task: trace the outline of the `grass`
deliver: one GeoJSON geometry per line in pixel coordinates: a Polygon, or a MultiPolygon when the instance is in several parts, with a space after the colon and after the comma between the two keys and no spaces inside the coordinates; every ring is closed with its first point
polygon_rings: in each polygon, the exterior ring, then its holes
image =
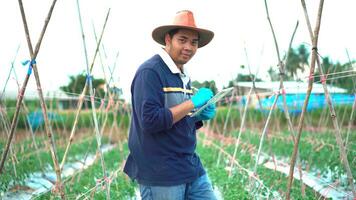
{"type": "MultiPolygon", "coordinates": [[[[303,167],[318,169],[321,174],[331,169],[335,181],[344,173],[334,135],[330,132],[303,132],[300,145],[300,156],[303,161],[303,167]]],[[[38,157],[32,144],[32,140],[27,139],[13,145],[19,162],[16,167],[18,177],[14,176],[11,160],[9,158],[5,165],[5,173],[0,175],[0,191],[7,191],[11,185],[21,185],[28,175],[43,169],[37,159],[41,159],[45,166],[52,165],[52,159],[46,145],[47,137],[37,137],[36,142],[39,146],[38,157]]],[[[218,155],[216,150],[210,147],[203,147],[199,143],[198,152],[213,182],[221,191],[225,199],[249,199],[253,198],[246,188],[249,183],[248,176],[242,172],[236,171],[231,178],[227,178],[227,173],[222,164],[215,166],[218,155]]],[[[96,185],[96,179],[103,178],[101,163],[97,162],[81,173],[75,175],[65,181],[65,192],[69,199],[74,198],[81,194],[85,197],[92,194],[86,193],[96,185]]],[[[288,160],[292,153],[293,143],[289,131],[276,131],[276,127],[271,121],[272,126],[263,145],[262,151],[278,158],[288,160]]],[[[237,159],[241,165],[248,169],[252,169],[256,160],[251,154],[257,152],[260,139],[260,133],[252,130],[247,130],[242,133],[241,139],[243,144],[239,146],[237,159]]],[[[284,174],[259,166],[257,170],[259,177],[267,187],[283,195],[286,191],[287,179],[284,174]]],[[[134,194],[136,184],[130,181],[124,173],[119,173],[117,178],[112,181],[110,187],[110,195],[112,199],[127,199],[134,194]]],[[[67,162],[74,162],[75,157],[89,153],[94,154],[97,147],[94,137],[83,139],[76,139],[71,147],[67,162]]],[[[121,152],[118,147],[105,154],[105,163],[108,173],[116,171],[121,165],[127,154],[127,143],[121,152]]],[[[348,157],[352,173],[356,178],[356,144],[352,141],[356,141],[356,132],[354,131],[350,134],[348,150],[348,157]]],[[[61,161],[68,136],[55,134],[59,161],[61,161]]],[[[81,113],[78,127],[92,127],[91,114],[88,110],[81,113]]],[[[70,128],[74,117],[74,112],[64,113],[59,113],[63,118],[63,125],[58,126],[70,128]]],[[[300,183],[295,179],[292,192],[293,199],[302,199],[300,192],[300,183]]],[[[254,121],[263,121],[264,115],[251,112],[247,118],[252,125],[254,121]]],[[[107,193],[100,186],[93,194],[94,199],[105,199],[107,193]]],[[[219,127],[224,123],[223,118],[227,110],[220,108],[218,113],[217,120],[219,127]]],[[[314,199],[319,197],[311,188],[306,189],[306,199],[314,199]]],[[[122,120],[124,129],[128,124],[128,115],[118,115],[118,125],[122,120]]],[[[42,199],[56,198],[50,192],[37,198],[42,199]]],[[[232,154],[235,144],[224,146],[226,151],[232,154]]],[[[227,136],[237,137],[238,132],[236,130],[227,132],[227,136]]],[[[0,140],[0,153],[1,155],[5,145],[5,140],[0,140]]],[[[113,112],[109,116],[107,124],[113,124],[113,112]]],[[[232,117],[235,121],[239,121],[238,113],[232,113],[232,117]]],[[[275,117],[277,122],[279,117],[284,117],[281,113],[275,112],[275,117]]],[[[103,121],[105,115],[99,114],[99,122],[103,121]]],[[[108,139],[104,137],[102,143],[107,143],[108,139]]],[[[311,123],[318,123],[318,119],[311,123]]],[[[343,132],[343,138],[347,137],[343,132]]],[[[262,189],[261,194],[266,193],[262,189]]]]}
{"type": "MultiPolygon", "coordinates": [[[[81,173],[78,173],[69,179],[66,180],[65,188],[65,192],[68,199],[76,199],[79,195],[81,200],[91,196],[95,199],[106,199],[106,189],[102,187],[98,187],[93,195],[90,191],[97,185],[97,180],[103,178],[102,169],[101,164],[99,159],[94,164],[81,173]]],[[[119,172],[117,177],[113,179],[110,185],[110,195],[111,199],[126,200],[133,196],[136,184],[128,179],[128,177],[121,172],[119,172]]],[[[117,147],[105,154],[104,153],[104,157],[106,169],[109,174],[119,169],[122,165],[123,159],[128,155],[127,147],[125,147],[123,153],[117,145],[117,147]]],[[[49,192],[35,199],[49,199],[54,196],[49,192]]]]}
{"type": "MultiPolygon", "coordinates": [[[[302,160],[304,171],[307,167],[318,172],[324,177],[330,169],[332,175],[332,181],[335,181],[346,175],[343,164],[341,163],[338,148],[336,144],[334,135],[330,132],[318,133],[303,132],[300,145],[300,156],[302,160]]],[[[235,189],[250,183],[246,178],[247,174],[245,172],[245,177],[241,177],[240,172],[234,174],[231,180],[227,180],[228,174],[221,164],[217,167],[218,150],[210,148],[203,148],[199,145],[198,151],[205,165],[209,169],[209,173],[215,184],[222,186],[223,193],[225,199],[245,199],[246,191],[239,189],[237,190],[241,192],[236,193],[235,189]],[[231,181],[235,182],[234,178],[240,180],[232,188],[227,186],[231,181]],[[231,188],[234,192],[230,192],[231,188]]],[[[288,163],[293,150],[293,145],[292,138],[288,131],[276,133],[268,133],[263,145],[262,152],[266,153],[288,163]]],[[[257,152],[260,140],[260,133],[247,130],[241,134],[241,142],[237,151],[237,155],[236,160],[245,168],[252,172],[255,164],[255,155],[257,152]]],[[[287,183],[287,176],[278,172],[267,169],[259,165],[257,168],[257,174],[267,187],[277,191],[281,194],[285,194],[287,183]]],[[[352,142],[348,147],[348,157],[353,177],[356,177],[356,146],[352,142]]],[[[233,155],[235,144],[235,138],[231,144],[231,136],[229,144],[227,138],[225,142],[220,138],[213,141],[223,147],[223,149],[231,155],[233,155]]],[[[299,180],[294,180],[291,196],[295,199],[302,199],[299,180]]],[[[307,199],[314,199],[319,197],[310,187],[306,192],[307,199]]],[[[350,134],[350,141],[356,141],[356,131],[350,134]]],[[[234,131],[229,134],[237,139],[238,132],[234,131]]],[[[347,185],[347,180],[344,178],[342,184],[347,185]]],[[[227,158],[219,163],[229,162],[227,158]]]]}
{"type": "MultiPolygon", "coordinates": [[[[254,188],[254,192],[248,192],[246,188],[250,185],[250,181],[247,172],[236,170],[229,179],[228,172],[225,168],[225,166],[221,164],[218,166],[216,165],[217,161],[217,157],[218,152],[214,148],[210,148],[202,147],[202,145],[199,145],[197,150],[200,156],[204,166],[207,170],[210,177],[214,185],[220,189],[223,196],[224,200],[247,199],[257,199],[259,198],[252,195],[266,195],[266,190],[254,188]]],[[[271,190],[280,193],[283,199],[285,193],[288,179],[285,175],[279,172],[268,169],[260,165],[257,169],[258,178],[263,181],[264,185],[271,190]]],[[[310,188],[306,188],[306,196],[307,197],[303,198],[301,194],[300,183],[298,180],[294,180],[291,196],[293,199],[317,199],[318,195],[310,188]]],[[[236,159],[238,160],[239,164],[252,171],[254,170],[250,167],[251,163],[251,156],[246,153],[239,153],[236,159]]],[[[273,197],[269,195],[269,199],[273,199],[273,197]]],[[[228,160],[226,157],[224,160],[228,160]]]]}
{"type": "MultiPolygon", "coordinates": [[[[15,176],[12,164],[9,158],[5,164],[4,169],[4,173],[0,174],[0,192],[5,191],[9,189],[10,185],[15,185],[22,184],[27,177],[34,172],[38,172],[43,170],[50,165],[53,169],[53,161],[48,149],[45,146],[45,138],[37,138],[36,141],[39,149],[37,153],[32,144],[32,140],[27,139],[20,143],[14,145],[14,151],[17,152],[16,156],[19,162],[16,164],[16,168],[17,176],[15,176]],[[44,166],[41,166],[40,159],[44,166]]],[[[84,139],[79,142],[74,143],[69,151],[69,159],[66,161],[69,162],[74,161],[75,157],[79,155],[83,155],[86,153],[96,154],[95,153],[97,146],[95,138],[93,137],[84,139]]],[[[57,152],[59,163],[64,155],[65,146],[57,146],[57,152]]],[[[1,155],[4,148],[4,143],[3,140],[0,144],[0,153],[1,155]]],[[[103,143],[108,142],[107,138],[103,138],[103,143]]]]}
{"type": "MultiPolygon", "coordinates": [[[[327,172],[330,168],[336,174],[334,175],[339,177],[344,172],[344,168],[341,162],[338,146],[335,141],[335,137],[332,132],[318,133],[303,132],[299,148],[300,157],[304,164],[312,168],[316,168],[321,171],[321,173],[327,172]]],[[[286,132],[274,133],[270,133],[267,137],[263,146],[262,151],[270,155],[274,155],[283,159],[289,158],[292,154],[294,144],[289,132],[285,131],[286,132]]],[[[254,145],[257,149],[260,141],[259,133],[253,132],[242,133],[242,142],[254,145]]],[[[354,159],[356,156],[356,144],[350,144],[348,147],[348,154],[347,154],[353,176],[356,177],[356,160],[354,159]]],[[[356,131],[350,134],[350,141],[356,141],[356,131]]],[[[234,131],[233,135],[237,135],[238,133],[234,131]]]]}
{"type": "MultiPolygon", "coordinates": [[[[217,150],[209,146],[203,147],[200,141],[197,147],[197,151],[214,185],[219,188],[225,200],[244,199],[253,199],[252,194],[259,195],[265,194],[267,190],[257,190],[249,193],[246,189],[250,182],[248,177],[244,171],[235,171],[230,179],[228,173],[225,169],[224,161],[218,166],[216,165],[218,154],[217,150]]],[[[82,195],[80,199],[92,196],[95,199],[106,199],[106,192],[105,188],[99,187],[92,193],[91,192],[96,185],[98,180],[103,178],[101,163],[98,159],[94,164],[82,172],[75,175],[65,180],[65,192],[68,199],[75,199],[78,195],[82,195]]],[[[20,185],[23,179],[32,172],[41,170],[35,153],[29,153],[27,154],[18,154],[18,157],[21,162],[17,165],[18,174],[22,174],[16,179],[14,179],[10,161],[6,165],[6,169],[10,173],[1,175],[1,190],[7,189],[6,185],[13,181],[20,185]]],[[[113,179],[110,185],[110,197],[113,199],[128,199],[133,196],[137,185],[133,182],[123,173],[119,172],[117,177],[113,179]]],[[[276,171],[259,166],[257,172],[259,179],[270,189],[284,195],[286,190],[287,180],[285,175],[276,171]]],[[[302,139],[301,148],[310,153],[301,153],[302,158],[323,160],[325,163],[334,158],[338,160],[337,153],[331,155],[327,147],[320,148],[319,153],[315,156],[309,152],[316,145],[307,143],[313,140],[309,138],[314,137],[324,141],[331,141],[332,137],[327,134],[322,135],[323,137],[312,136],[306,132],[302,139]]],[[[280,133],[279,137],[274,137],[270,136],[266,141],[263,151],[274,154],[281,157],[289,155],[291,146],[292,145],[288,139],[288,133],[280,133]]],[[[108,175],[117,170],[122,166],[123,159],[125,159],[128,153],[126,142],[121,152],[119,145],[104,155],[105,164],[108,175]]],[[[77,155],[82,155],[86,152],[94,153],[96,149],[96,142],[94,138],[78,140],[73,145],[71,149],[70,157],[73,158],[77,155]]],[[[245,146],[241,145],[241,148],[238,154],[237,159],[241,165],[250,170],[254,164],[254,158],[245,146]]],[[[293,186],[291,195],[293,199],[315,199],[319,196],[310,188],[306,188],[306,197],[302,198],[299,180],[295,180],[293,186]]],[[[247,132],[242,135],[242,141],[256,146],[258,143],[258,134],[251,132],[247,132]]],[[[38,141],[42,150],[40,153],[43,163],[51,164],[52,160],[43,145],[43,141],[38,141]]],[[[25,140],[24,142],[15,146],[18,152],[21,145],[26,146],[24,152],[29,152],[31,141],[25,140]]],[[[49,192],[34,199],[59,199],[49,192]]],[[[234,145],[227,145],[224,149],[232,154],[234,145]]],[[[59,158],[63,155],[63,148],[59,146],[58,150],[59,158]]],[[[313,161],[316,167],[320,167],[320,161],[313,161]]],[[[108,142],[104,137],[103,142],[108,142]]],[[[356,170],[352,168],[353,173],[356,170]]]]}

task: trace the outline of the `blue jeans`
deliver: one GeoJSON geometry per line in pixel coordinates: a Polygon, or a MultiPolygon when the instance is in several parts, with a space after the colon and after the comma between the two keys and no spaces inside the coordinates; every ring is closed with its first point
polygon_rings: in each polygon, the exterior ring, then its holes
{"type": "Polygon", "coordinates": [[[151,186],[139,185],[140,191],[141,196],[142,200],[216,200],[216,198],[210,181],[206,173],[194,181],[190,183],[173,186],[151,186]]]}

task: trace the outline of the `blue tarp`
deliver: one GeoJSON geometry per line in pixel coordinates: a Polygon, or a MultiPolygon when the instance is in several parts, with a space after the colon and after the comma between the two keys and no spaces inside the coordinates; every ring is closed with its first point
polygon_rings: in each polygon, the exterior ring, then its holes
{"type": "MultiPolygon", "coordinates": [[[[301,113],[302,109],[305,99],[306,95],[304,94],[286,94],[286,102],[288,107],[288,111],[292,114],[297,114],[301,113]]],[[[307,111],[311,111],[311,110],[323,108],[327,106],[327,103],[324,94],[311,94],[307,108],[307,111]]],[[[332,101],[332,102],[334,106],[343,105],[352,105],[355,100],[355,95],[351,94],[330,94],[332,101]]],[[[276,96],[274,96],[270,98],[261,99],[261,103],[264,110],[268,109],[272,106],[276,96]]],[[[284,110],[283,105],[283,98],[284,97],[280,96],[277,101],[276,107],[279,109],[284,110]]]]}
{"type": "MultiPolygon", "coordinates": [[[[31,125],[32,129],[32,130],[36,130],[37,128],[43,124],[44,124],[44,118],[42,112],[43,111],[34,111],[36,112],[32,112],[27,115],[27,119],[29,124],[31,125]]],[[[56,121],[60,119],[60,117],[59,115],[55,113],[47,112],[47,114],[49,121],[56,121]]]]}

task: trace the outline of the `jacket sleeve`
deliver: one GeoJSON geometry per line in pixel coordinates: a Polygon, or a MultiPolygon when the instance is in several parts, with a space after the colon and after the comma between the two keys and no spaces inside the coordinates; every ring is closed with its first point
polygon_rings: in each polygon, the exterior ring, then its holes
{"type": "Polygon", "coordinates": [[[173,117],[171,111],[165,107],[164,103],[165,97],[164,99],[163,87],[162,83],[158,75],[155,71],[148,69],[144,69],[136,75],[133,84],[133,103],[135,108],[134,113],[137,117],[140,125],[142,129],[145,133],[155,133],[163,131],[169,129],[173,126],[173,117]]]}

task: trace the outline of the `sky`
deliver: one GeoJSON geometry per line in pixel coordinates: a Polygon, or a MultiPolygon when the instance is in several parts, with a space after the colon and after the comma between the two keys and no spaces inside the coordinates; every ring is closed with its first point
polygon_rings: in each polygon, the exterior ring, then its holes
{"type": "MultiPolygon", "coordinates": [[[[151,36],[152,30],[158,26],[170,24],[177,11],[187,9],[193,11],[197,26],[211,30],[215,33],[215,37],[210,44],[198,50],[196,54],[185,67],[188,71],[193,81],[215,80],[219,90],[240,73],[248,74],[248,68],[240,69],[241,65],[250,66],[253,74],[257,72],[259,78],[268,81],[269,77],[266,71],[271,67],[277,72],[277,56],[271,31],[266,15],[264,0],[251,0],[247,1],[237,0],[139,0],[122,1],[108,0],[79,0],[80,4],[85,37],[87,45],[89,63],[92,62],[96,46],[93,28],[100,35],[107,11],[111,9],[107,25],[103,36],[101,53],[103,58],[97,57],[93,72],[94,78],[104,78],[103,65],[106,76],[110,77],[107,66],[113,66],[116,61],[116,67],[113,75],[114,85],[123,89],[125,99],[130,99],[130,85],[135,72],[141,63],[158,52],[160,45],[154,42],[151,36]]],[[[44,91],[53,91],[69,83],[69,76],[84,73],[86,67],[76,0],[58,0],[55,7],[36,60],[40,77],[41,84],[44,91]]],[[[356,0],[341,0],[337,1],[324,1],[318,48],[320,55],[330,57],[333,62],[348,62],[346,48],[352,60],[356,58],[356,28],[353,21],[356,17],[356,0]]],[[[27,72],[27,67],[22,66],[21,62],[30,58],[19,8],[18,1],[10,0],[1,0],[0,5],[0,91],[2,91],[13,62],[21,86],[27,72]],[[15,60],[16,50],[20,45],[19,51],[15,60]]],[[[281,56],[285,55],[295,26],[298,20],[299,24],[293,44],[294,48],[304,43],[309,49],[311,44],[300,0],[271,0],[267,2],[271,20],[274,27],[281,56]]],[[[52,1],[48,0],[35,1],[23,0],[24,7],[33,47],[35,47],[52,1]]],[[[314,29],[319,0],[306,1],[310,19],[314,29]]],[[[27,96],[36,94],[35,78],[31,76],[26,92],[27,96]]],[[[18,86],[12,73],[6,90],[17,93],[18,86]]]]}

